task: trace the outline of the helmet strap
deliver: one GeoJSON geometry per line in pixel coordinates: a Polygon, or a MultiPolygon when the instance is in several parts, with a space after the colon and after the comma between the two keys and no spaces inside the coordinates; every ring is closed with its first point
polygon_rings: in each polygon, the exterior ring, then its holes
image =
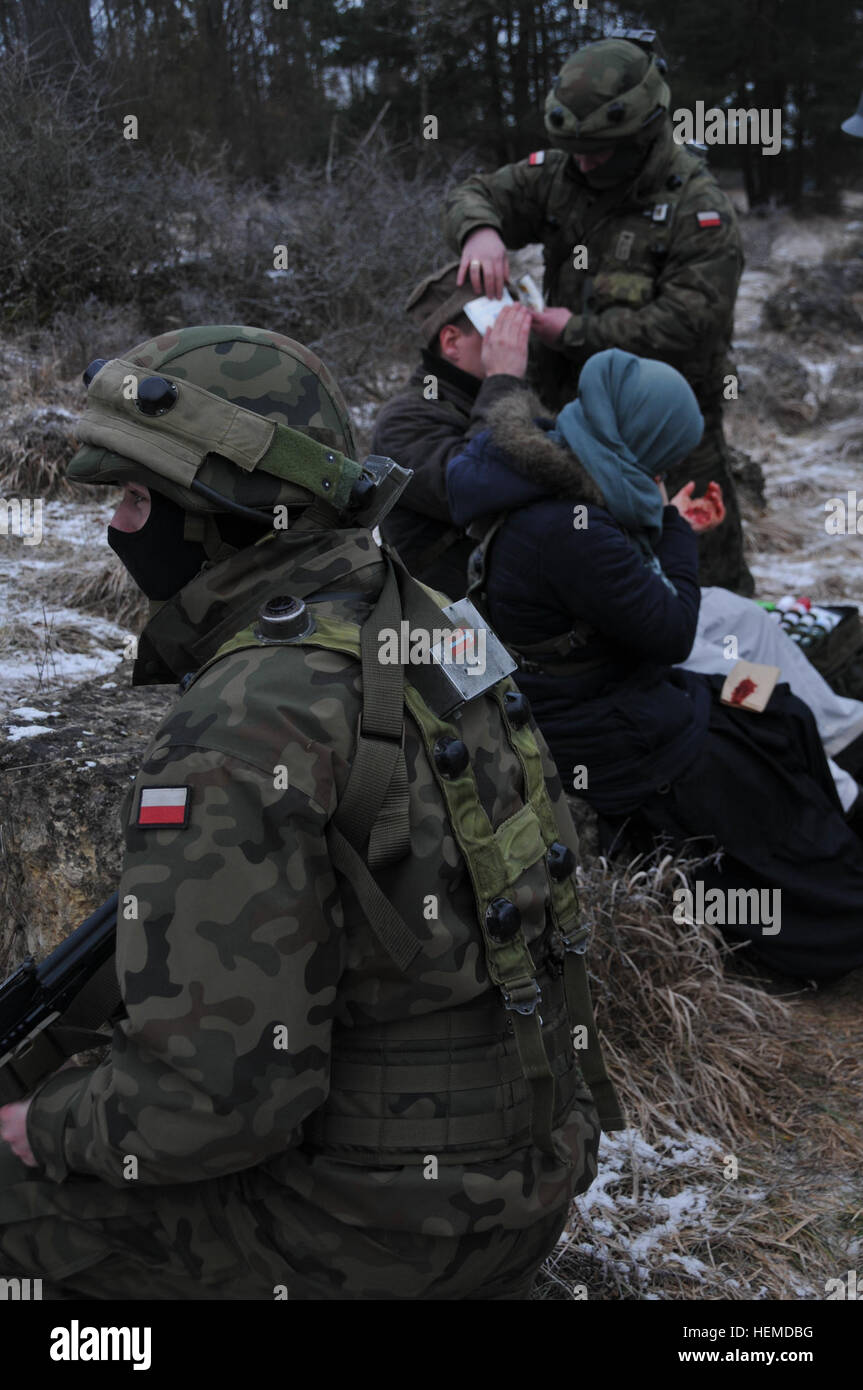
{"type": "Polygon", "coordinates": [[[218,562],[231,556],[235,551],[235,547],[231,546],[222,538],[213,515],[209,514],[203,515],[186,512],[184,527],[184,540],[197,542],[203,546],[208,559],[212,562],[218,562]]]}

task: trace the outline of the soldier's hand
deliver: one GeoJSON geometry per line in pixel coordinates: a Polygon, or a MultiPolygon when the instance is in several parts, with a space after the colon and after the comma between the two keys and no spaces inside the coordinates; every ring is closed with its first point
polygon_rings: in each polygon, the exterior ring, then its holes
{"type": "Polygon", "coordinates": [[[531,325],[531,312],[526,306],[518,304],[504,306],[493,325],[484,334],[481,356],[486,378],[500,373],[524,378],[527,368],[529,337],[531,325]]]}
{"type": "Polygon", "coordinates": [[[479,228],[469,235],[464,243],[456,284],[461,286],[469,274],[470,283],[477,295],[497,299],[502,297],[505,284],[510,272],[506,248],[498,232],[492,228],[479,228]]]}
{"type": "Polygon", "coordinates": [[[532,332],[547,346],[554,349],[557,345],[561,334],[572,316],[571,310],[563,308],[548,308],[541,312],[532,311],[532,332]]]}
{"type": "Polygon", "coordinates": [[[10,1147],[16,1155],[26,1166],[37,1167],[38,1163],[32,1151],[27,1136],[26,1126],[27,1114],[32,1100],[28,1099],[23,1101],[13,1102],[0,1107],[0,1136],[10,1147]]]}

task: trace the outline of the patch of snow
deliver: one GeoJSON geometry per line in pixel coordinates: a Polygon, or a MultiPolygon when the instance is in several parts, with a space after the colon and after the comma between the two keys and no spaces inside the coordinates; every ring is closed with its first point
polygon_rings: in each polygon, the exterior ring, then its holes
{"type": "Polygon", "coordinates": [[[60,710],[46,711],[27,706],[20,706],[12,709],[10,713],[22,718],[30,719],[50,717],[59,717],[60,710]]]}
{"type": "Polygon", "coordinates": [[[30,421],[37,421],[46,418],[61,418],[76,422],[80,419],[80,412],[75,412],[58,405],[46,405],[38,408],[27,414],[30,421]]]}
{"type": "Polygon", "coordinates": [[[32,725],[13,725],[9,727],[6,737],[8,742],[13,742],[43,734],[53,733],[54,729],[48,726],[32,725]]]}

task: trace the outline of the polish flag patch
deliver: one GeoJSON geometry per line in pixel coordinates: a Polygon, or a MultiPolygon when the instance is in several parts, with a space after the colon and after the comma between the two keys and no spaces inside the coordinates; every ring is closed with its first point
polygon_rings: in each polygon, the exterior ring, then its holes
{"type": "Polygon", "coordinates": [[[529,157],[529,163],[531,166],[538,165],[542,165],[545,161],[545,150],[531,153],[529,157]]]}
{"type": "Polygon", "coordinates": [[[139,827],[149,827],[154,828],[183,826],[187,825],[191,789],[187,787],[152,787],[142,788],[136,823],[139,827]]]}
{"type": "Polygon", "coordinates": [[[716,211],[705,211],[696,213],[698,223],[701,228],[721,226],[721,215],[716,211]]]}

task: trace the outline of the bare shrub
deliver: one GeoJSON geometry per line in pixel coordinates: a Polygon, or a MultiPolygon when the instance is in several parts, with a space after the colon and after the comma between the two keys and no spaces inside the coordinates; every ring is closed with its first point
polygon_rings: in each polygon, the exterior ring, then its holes
{"type": "Polygon", "coordinates": [[[93,296],[107,302],[128,301],[135,272],[160,256],[169,242],[163,226],[152,214],[159,205],[160,184],[147,152],[122,137],[117,116],[105,114],[106,92],[96,79],[80,74],[65,82],[32,68],[26,54],[17,50],[0,55],[0,316],[8,324],[44,323],[61,308],[71,307],[93,296]]]}
{"type": "Polygon", "coordinates": [[[302,342],[321,356],[353,403],[389,394],[383,377],[400,355],[414,356],[415,344],[403,304],[419,279],[453,256],[444,243],[439,215],[447,179],[459,174],[430,163],[406,172],[381,132],[343,158],[334,171],[297,165],[285,173],[275,191],[233,186],[217,155],[205,168],[189,169],[175,164],[164,171],[165,203],[169,207],[175,251],[159,266],[151,265],[140,278],[138,292],[141,311],[152,332],[196,322],[248,323],[279,331],[302,342]],[[287,267],[273,264],[287,255],[287,267]]]}

